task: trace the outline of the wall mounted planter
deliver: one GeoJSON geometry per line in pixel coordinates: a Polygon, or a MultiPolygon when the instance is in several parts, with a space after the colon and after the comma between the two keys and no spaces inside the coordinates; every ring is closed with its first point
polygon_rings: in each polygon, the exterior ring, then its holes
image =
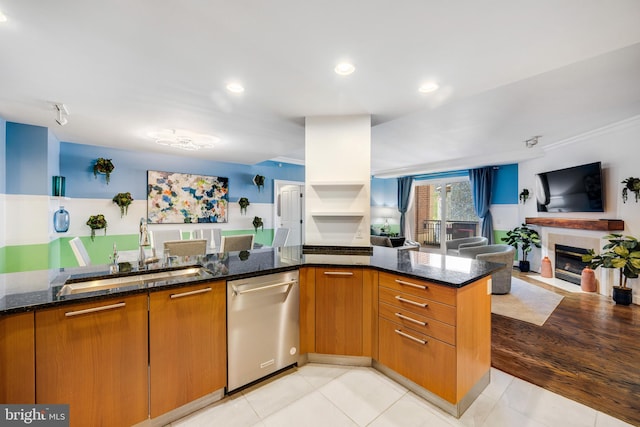
{"type": "Polygon", "coordinates": [[[259,191],[264,187],[265,181],[265,177],[261,175],[258,174],[254,176],[253,180],[254,184],[258,187],[258,191],[259,191]]]}
{"type": "Polygon", "coordinates": [[[111,172],[115,169],[115,167],[110,159],[98,158],[95,163],[93,167],[93,172],[96,179],[98,174],[104,174],[106,177],[106,183],[109,184],[110,180],[110,176],[111,172]]]}

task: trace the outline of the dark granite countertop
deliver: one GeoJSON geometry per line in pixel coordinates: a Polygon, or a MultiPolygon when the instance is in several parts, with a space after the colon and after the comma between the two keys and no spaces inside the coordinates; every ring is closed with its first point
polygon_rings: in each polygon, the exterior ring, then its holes
{"type": "MultiPolygon", "coordinates": [[[[59,290],[68,279],[114,277],[119,275],[108,274],[109,265],[76,268],[56,269],[0,275],[0,315],[83,301],[90,301],[128,294],[147,292],[215,280],[230,280],[296,269],[302,266],[333,267],[337,266],[354,267],[371,267],[379,270],[454,287],[462,287],[488,275],[501,265],[463,258],[374,246],[371,254],[353,254],[335,248],[326,251],[316,250],[309,254],[300,246],[278,248],[263,248],[250,251],[210,254],[203,257],[185,259],[173,262],[172,269],[196,265],[202,265],[207,271],[202,277],[187,277],[72,295],[58,296],[59,290]]],[[[168,267],[157,264],[137,273],[135,266],[130,274],[166,271],[168,267]]]]}

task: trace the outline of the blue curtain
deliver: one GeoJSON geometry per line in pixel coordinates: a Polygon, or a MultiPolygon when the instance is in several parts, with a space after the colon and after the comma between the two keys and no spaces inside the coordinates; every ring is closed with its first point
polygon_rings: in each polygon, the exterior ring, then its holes
{"type": "Polygon", "coordinates": [[[397,178],[398,184],[398,201],[397,199],[398,210],[401,214],[400,221],[400,234],[404,236],[405,230],[405,215],[408,209],[409,203],[409,199],[411,187],[414,179],[412,176],[406,176],[397,178]]]}
{"type": "Polygon", "coordinates": [[[481,220],[481,235],[488,239],[489,244],[493,244],[493,229],[491,213],[489,209],[491,201],[491,193],[494,169],[491,167],[485,167],[483,168],[473,169],[469,170],[469,175],[475,213],[481,220]]]}

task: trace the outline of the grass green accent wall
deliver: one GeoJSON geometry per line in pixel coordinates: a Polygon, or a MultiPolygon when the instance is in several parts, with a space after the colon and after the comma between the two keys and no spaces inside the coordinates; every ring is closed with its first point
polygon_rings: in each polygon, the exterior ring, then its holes
{"type": "MultiPolygon", "coordinates": [[[[389,224],[389,229],[390,227],[389,233],[393,234],[397,234],[400,235],[400,225],[398,224],[389,224]]],[[[373,223],[372,222],[371,227],[376,229],[380,229],[384,227],[384,223],[373,223]]]]}
{"type": "MultiPolygon", "coordinates": [[[[106,264],[110,263],[110,256],[113,252],[113,244],[115,243],[118,251],[138,250],[138,234],[125,235],[105,236],[97,233],[93,242],[90,237],[79,237],[84,245],[91,260],[92,264],[106,264]]],[[[59,238],[60,252],[60,267],[76,267],[78,264],[69,244],[70,238],[59,238]]]]}
{"type": "MultiPolygon", "coordinates": [[[[494,235],[493,233],[494,239],[494,244],[504,244],[506,243],[501,240],[504,236],[505,238],[508,230],[494,230],[494,235]]],[[[515,260],[518,260],[518,253],[516,253],[515,258],[515,260]]]]}
{"type": "Polygon", "coordinates": [[[4,273],[6,268],[5,262],[6,256],[6,247],[2,246],[1,248],[0,246],[0,273],[4,273]]]}
{"type": "MultiPolygon", "coordinates": [[[[71,237],[63,237],[46,244],[24,245],[0,247],[0,273],[9,273],[67,267],[77,267],[78,264],[69,244],[71,237]]],[[[138,234],[122,235],[109,235],[105,236],[98,232],[93,241],[88,237],[80,237],[91,259],[92,265],[110,264],[110,256],[113,252],[113,244],[115,243],[118,251],[127,251],[138,250],[138,234]]],[[[247,230],[235,230],[223,231],[222,235],[255,234],[254,242],[267,246],[271,245],[274,235],[274,229],[257,230],[257,234],[252,228],[247,230]]],[[[189,232],[183,232],[183,238],[189,238],[189,232]]]]}
{"type": "Polygon", "coordinates": [[[5,264],[1,273],[9,273],[36,270],[44,270],[49,269],[49,244],[36,244],[32,245],[6,246],[2,249],[5,251],[5,264]]]}

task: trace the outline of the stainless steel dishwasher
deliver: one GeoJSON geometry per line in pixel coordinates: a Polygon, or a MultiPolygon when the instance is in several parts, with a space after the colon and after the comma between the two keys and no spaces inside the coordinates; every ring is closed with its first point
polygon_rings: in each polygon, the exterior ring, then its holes
{"type": "Polygon", "coordinates": [[[298,271],[289,271],[227,282],[228,374],[228,382],[227,391],[232,391],[297,362],[299,342],[299,294],[298,271]]]}

